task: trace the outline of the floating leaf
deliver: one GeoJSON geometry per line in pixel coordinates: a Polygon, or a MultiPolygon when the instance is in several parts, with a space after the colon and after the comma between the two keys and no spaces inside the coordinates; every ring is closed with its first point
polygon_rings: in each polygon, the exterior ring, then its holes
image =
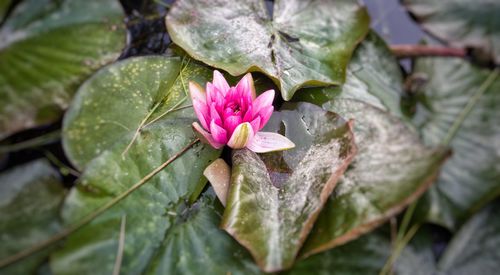
{"type": "Polygon", "coordinates": [[[440,224],[452,229],[462,222],[474,211],[500,194],[500,129],[499,125],[500,117],[500,78],[492,79],[499,73],[484,69],[478,68],[461,59],[429,58],[418,59],[414,69],[414,73],[424,75],[428,78],[428,82],[419,93],[415,124],[419,127],[424,140],[429,144],[449,143],[453,152],[451,159],[445,165],[436,185],[431,188],[424,202],[419,206],[419,212],[424,214],[427,220],[440,224]]]}
{"type": "MultiPolygon", "coordinates": [[[[211,80],[212,71],[205,67],[178,57],[169,58],[156,56],[133,58],[118,62],[101,70],[81,86],[70,108],[64,118],[63,137],[63,144],[67,155],[71,162],[82,169],[87,163],[121,139],[128,139],[129,143],[123,143],[121,151],[126,156],[127,146],[139,139],[146,138],[142,133],[142,128],[158,119],[175,119],[180,118],[179,122],[190,128],[190,117],[195,118],[190,99],[187,93],[187,85],[190,80],[200,83],[204,83],[211,80]]],[[[151,151],[157,150],[152,146],[151,151]]]]}
{"type": "Polygon", "coordinates": [[[228,0],[216,1],[206,1],[182,0],[176,2],[171,8],[166,20],[168,31],[173,41],[195,58],[215,67],[221,68],[234,75],[240,75],[247,71],[261,71],[273,78],[278,83],[284,99],[289,101],[297,89],[303,86],[323,86],[331,84],[340,84],[344,82],[346,68],[355,47],[367,33],[369,28],[369,18],[366,10],[353,0],[343,0],[335,1],[321,0],[315,1],[281,0],[275,1],[273,15],[269,16],[263,0],[235,1],[228,0]]]}
{"type": "Polygon", "coordinates": [[[293,101],[305,101],[320,105],[333,99],[340,98],[354,99],[359,100],[388,111],[397,116],[402,117],[400,105],[400,100],[403,93],[403,77],[397,60],[383,40],[373,31],[368,34],[366,38],[356,49],[347,69],[347,74],[346,83],[342,86],[315,88],[305,89],[295,95],[293,101]]]}
{"type": "Polygon", "coordinates": [[[349,124],[339,116],[308,103],[288,104],[279,112],[275,112],[263,131],[283,133],[296,144],[296,148],[290,150],[259,155],[245,149],[233,151],[231,184],[227,200],[227,205],[221,226],[249,250],[261,268],[268,272],[291,267],[301,246],[326,200],[354,155],[355,148],[349,124]]]}
{"type": "MultiPolygon", "coordinates": [[[[63,200],[65,192],[60,180],[59,174],[44,160],[37,160],[14,168],[0,175],[0,259],[4,259],[49,237],[60,229],[59,208],[63,200]]],[[[46,249],[34,254],[22,262],[0,269],[0,274],[33,274],[38,267],[48,256],[50,249],[46,249]]]]}
{"type": "Polygon", "coordinates": [[[55,121],[67,106],[78,85],[93,72],[101,66],[114,60],[118,57],[126,42],[126,32],[123,22],[123,12],[118,0],[108,1],[105,6],[99,0],[64,0],[60,1],[42,0],[25,0],[17,6],[0,30],[0,138],[24,129],[55,121]]]}
{"type": "Polygon", "coordinates": [[[285,273],[291,275],[307,275],[311,274],[332,275],[355,275],[378,274],[384,265],[388,257],[391,250],[389,239],[383,233],[377,232],[362,237],[357,240],[322,253],[313,256],[307,259],[299,261],[290,272],[285,273]]]}
{"type": "Polygon", "coordinates": [[[322,211],[302,251],[303,256],[307,256],[344,243],[372,230],[400,211],[424,192],[434,180],[442,163],[447,155],[445,150],[426,147],[418,140],[418,134],[410,129],[399,119],[377,108],[362,102],[349,99],[336,99],[322,106],[327,110],[334,111],[346,118],[354,120],[354,133],[358,147],[358,153],[350,167],[343,176],[337,187],[322,211]]]}
{"type": "Polygon", "coordinates": [[[448,42],[453,45],[461,47],[466,47],[479,48],[489,55],[496,63],[500,63],[500,22],[497,17],[500,12],[500,2],[493,0],[479,0],[475,1],[457,0],[402,0],[403,3],[425,30],[439,38],[448,42]]]}
{"type": "MultiPolygon", "coordinates": [[[[181,88],[183,81],[208,77],[210,71],[202,66],[190,70],[186,80],[180,70],[182,61],[176,58],[158,57],[140,57],[125,60],[105,68],[85,83],[75,100],[65,123],[66,130],[77,151],[79,142],[95,144],[106,134],[110,135],[98,156],[86,164],[84,173],[65,201],[63,216],[66,226],[73,224],[89,213],[123,193],[186,146],[195,138],[190,124],[195,120],[193,109],[184,108],[159,117],[172,107],[190,103],[181,88]],[[149,117],[156,121],[143,127],[135,139],[133,130],[112,131],[116,129],[138,127],[140,122],[149,117]],[[92,122],[93,117],[97,122],[106,121],[99,126],[107,127],[103,132],[99,129],[93,130],[95,125],[86,126],[92,122]],[[89,136],[88,140],[77,138],[89,136]],[[76,131],[73,137],[69,131],[76,131]],[[116,126],[124,123],[126,127],[116,126]]],[[[148,269],[163,241],[171,237],[179,218],[190,202],[197,198],[206,181],[202,175],[203,171],[208,164],[219,156],[220,152],[198,143],[153,177],[148,182],[84,227],[71,235],[67,240],[63,249],[54,254],[51,260],[51,267],[55,274],[84,274],[95,273],[97,265],[99,273],[110,274],[114,269],[114,264],[118,251],[118,243],[122,218],[126,220],[123,259],[120,270],[125,274],[141,273],[148,269]]],[[[85,160],[93,157],[82,149],[84,158],[72,158],[85,160]]]]}
{"type": "Polygon", "coordinates": [[[500,256],[498,252],[498,248],[500,243],[500,216],[498,211],[500,204],[498,200],[485,208],[471,218],[455,235],[442,256],[438,264],[438,270],[444,274],[462,275],[473,274],[496,274],[500,268],[500,256]]]}

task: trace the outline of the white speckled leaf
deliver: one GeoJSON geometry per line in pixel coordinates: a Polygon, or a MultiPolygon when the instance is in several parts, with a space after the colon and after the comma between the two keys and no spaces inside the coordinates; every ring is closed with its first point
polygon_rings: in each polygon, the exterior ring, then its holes
{"type": "Polygon", "coordinates": [[[292,265],[299,250],[302,245],[323,205],[335,186],[337,181],[355,154],[355,147],[350,126],[345,120],[333,113],[325,111],[311,103],[301,103],[297,104],[286,104],[279,112],[275,112],[263,131],[277,132],[285,135],[296,144],[296,148],[285,151],[257,155],[246,149],[233,151],[231,184],[221,227],[248,249],[260,267],[267,272],[288,268],[292,265]]]}
{"type": "Polygon", "coordinates": [[[448,155],[446,150],[424,146],[419,140],[418,134],[407,126],[398,118],[377,108],[362,102],[349,99],[336,99],[323,105],[326,110],[337,112],[345,118],[354,120],[354,126],[353,130],[358,148],[358,152],[351,165],[340,180],[338,185],[328,201],[315,224],[310,236],[307,240],[302,251],[304,257],[339,245],[352,240],[372,230],[403,209],[422,194],[432,183],[439,171],[441,165],[448,155]]]}
{"type": "Polygon", "coordinates": [[[0,29],[0,138],[24,129],[56,121],[67,107],[77,87],[83,80],[100,67],[116,59],[125,45],[126,39],[126,31],[123,23],[124,15],[118,0],[110,0],[104,6],[100,0],[64,0],[60,1],[44,0],[26,0],[18,5],[0,29]]]}
{"type": "Polygon", "coordinates": [[[355,47],[369,30],[369,18],[366,10],[353,0],[307,0],[278,0],[274,2],[274,10],[272,18],[268,14],[263,0],[247,0],[239,1],[225,0],[209,1],[179,0],[172,6],[166,20],[169,33],[173,41],[195,58],[213,66],[223,69],[234,75],[240,75],[247,71],[261,71],[273,78],[279,84],[284,100],[290,100],[296,90],[303,86],[323,86],[331,84],[340,84],[344,82],[345,70],[355,47]]]}

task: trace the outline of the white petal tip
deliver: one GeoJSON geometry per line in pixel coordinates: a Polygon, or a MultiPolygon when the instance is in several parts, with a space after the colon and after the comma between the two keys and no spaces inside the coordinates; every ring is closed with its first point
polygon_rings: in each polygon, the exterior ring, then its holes
{"type": "Polygon", "coordinates": [[[268,132],[258,132],[254,137],[251,143],[247,145],[247,148],[254,152],[259,153],[266,153],[270,152],[281,151],[291,149],[295,147],[295,144],[285,136],[276,133],[268,132]]]}

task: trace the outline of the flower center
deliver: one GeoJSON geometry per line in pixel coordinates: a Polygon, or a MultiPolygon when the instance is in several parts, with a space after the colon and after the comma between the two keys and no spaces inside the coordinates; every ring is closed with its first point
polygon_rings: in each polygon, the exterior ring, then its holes
{"type": "Polygon", "coordinates": [[[241,108],[240,104],[239,104],[236,102],[229,102],[227,106],[227,107],[231,109],[234,114],[239,114],[242,108],[241,108]]]}

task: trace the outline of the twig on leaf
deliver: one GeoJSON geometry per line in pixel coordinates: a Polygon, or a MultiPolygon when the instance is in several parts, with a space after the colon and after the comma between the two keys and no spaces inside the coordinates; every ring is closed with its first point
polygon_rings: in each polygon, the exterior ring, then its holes
{"type": "Polygon", "coordinates": [[[119,275],[122,263],[123,255],[125,240],[125,231],[126,219],[126,215],[123,215],[121,222],[119,240],[117,254],[113,271],[112,275],[119,275]]]}
{"type": "Polygon", "coordinates": [[[182,155],[200,141],[198,138],[188,144],[159,166],[152,171],[123,193],[122,193],[91,213],[84,217],[79,221],[58,233],[47,239],[15,254],[6,258],[0,260],[0,268],[10,265],[54,244],[70,235],[89,223],[97,217],[127,197],[136,190],[138,189],[154,176],[182,155]]]}

